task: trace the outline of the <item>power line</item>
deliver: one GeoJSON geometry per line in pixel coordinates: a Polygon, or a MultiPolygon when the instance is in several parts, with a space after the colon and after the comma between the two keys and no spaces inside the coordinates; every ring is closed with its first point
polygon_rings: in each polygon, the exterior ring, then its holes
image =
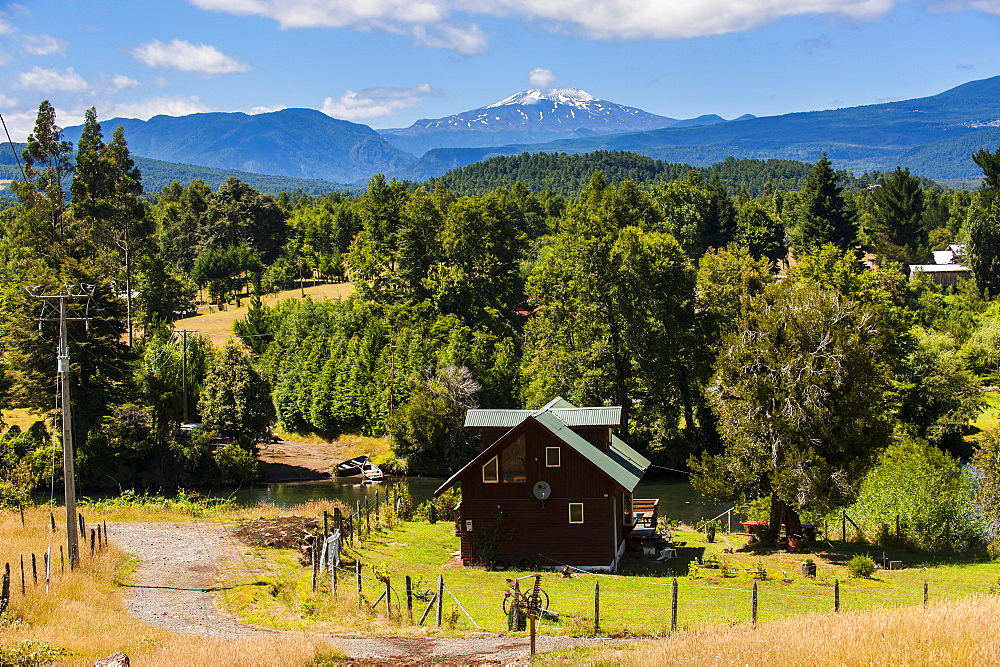
{"type": "Polygon", "coordinates": [[[0,113],[0,124],[2,124],[4,130],[18,166],[21,172],[25,182],[29,181],[16,150],[15,149],[5,122],[0,113]]]}

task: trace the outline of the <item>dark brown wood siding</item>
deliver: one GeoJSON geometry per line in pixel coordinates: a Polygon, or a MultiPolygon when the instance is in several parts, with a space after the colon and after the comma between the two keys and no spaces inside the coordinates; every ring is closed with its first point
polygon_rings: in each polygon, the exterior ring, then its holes
{"type": "Polygon", "coordinates": [[[460,478],[463,499],[461,507],[463,559],[468,565],[479,560],[477,535],[493,529],[498,511],[502,516],[497,534],[500,540],[493,557],[512,562],[527,555],[543,565],[561,563],[579,566],[606,566],[612,563],[618,546],[624,538],[621,522],[623,489],[590,462],[535,421],[531,418],[503,436],[498,443],[498,453],[523,432],[525,439],[525,482],[483,483],[481,464],[473,465],[460,478]],[[584,524],[569,524],[569,505],[572,501],[584,503],[584,524]],[[538,480],[550,484],[551,496],[543,501],[534,497],[533,488],[538,480]],[[546,447],[560,447],[560,466],[546,467],[546,447]],[[473,534],[467,534],[464,522],[467,518],[473,521],[473,534]],[[615,523],[619,526],[616,545],[615,523]],[[466,561],[466,553],[472,553],[472,558],[466,561]]]}

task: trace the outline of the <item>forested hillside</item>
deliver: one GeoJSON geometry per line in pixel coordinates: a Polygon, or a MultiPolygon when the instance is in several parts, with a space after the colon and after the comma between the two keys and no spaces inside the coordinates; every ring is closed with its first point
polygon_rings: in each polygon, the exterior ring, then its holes
{"type": "Polygon", "coordinates": [[[982,402],[982,387],[999,376],[1000,151],[973,156],[987,178],[981,191],[942,191],[902,170],[854,178],[823,158],[815,164],[730,160],[705,171],[618,153],[506,157],[419,187],[374,177],[360,195],[269,196],[234,178],[213,191],[203,182],[173,183],[146,202],[142,176],[120,131],[107,138],[92,110],[75,149],[62,141],[52,108],[44,105],[23,157],[29,180],[14,185],[20,203],[0,212],[3,399],[7,408],[33,409],[47,417],[29,430],[11,429],[0,442],[0,502],[14,502],[47,474],[58,423],[51,418],[56,324],[36,321],[40,306],[24,286],[56,294],[68,284],[94,285],[85,323],[69,322],[73,404],[83,487],[205,484],[256,479],[256,448],[274,423],[298,433],[389,433],[395,472],[440,473],[466,462],[479,445],[460,428],[468,407],[538,407],[559,394],[577,405],[622,405],[621,436],[662,466],[700,470],[699,485],[710,496],[742,503],[768,499],[799,512],[842,507],[853,500],[865,475],[890,442],[954,450],[982,402]],[[250,299],[249,314],[235,326],[239,341],[218,351],[197,334],[177,335],[172,322],[201,300],[222,304],[250,299]],[[923,274],[909,281],[905,265],[930,260],[930,250],[963,241],[976,279],[941,289],[923,274]],[[303,281],[352,281],[356,292],[345,301],[318,303],[296,298],[268,308],[257,297],[303,281]],[[187,386],[191,421],[204,422],[191,438],[177,436],[187,386]]]}

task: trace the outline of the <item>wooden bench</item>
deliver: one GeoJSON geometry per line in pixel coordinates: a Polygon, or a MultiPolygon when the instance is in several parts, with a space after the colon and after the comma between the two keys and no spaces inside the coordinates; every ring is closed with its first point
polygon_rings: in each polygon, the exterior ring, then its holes
{"type": "Polygon", "coordinates": [[[633,520],[636,525],[641,524],[650,528],[655,528],[657,523],[659,499],[632,499],[632,514],[633,520]]]}

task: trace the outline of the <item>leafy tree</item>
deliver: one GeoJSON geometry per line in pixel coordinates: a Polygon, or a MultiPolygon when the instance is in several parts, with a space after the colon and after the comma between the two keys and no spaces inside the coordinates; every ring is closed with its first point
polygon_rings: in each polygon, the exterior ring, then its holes
{"type": "Polygon", "coordinates": [[[420,384],[408,401],[386,423],[395,454],[406,461],[407,471],[412,473],[439,472],[444,465],[450,469],[463,464],[475,452],[475,439],[462,429],[466,410],[478,407],[477,396],[481,387],[467,368],[450,365],[436,371],[427,366],[422,372],[420,384]]]}
{"type": "Polygon", "coordinates": [[[526,403],[538,406],[558,394],[583,405],[612,401],[623,408],[623,434],[628,436],[633,405],[641,403],[655,412],[642,418],[672,431],[682,408],[692,427],[696,388],[690,365],[694,319],[694,271],[678,243],[670,235],[642,229],[658,222],[658,216],[645,194],[635,189],[607,188],[596,176],[577,204],[569,209],[556,242],[528,279],[527,292],[536,311],[526,326],[526,403]]]}
{"type": "Polygon", "coordinates": [[[985,317],[981,326],[973,331],[969,339],[962,347],[960,354],[961,358],[970,370],[974,373],[985,383],[993,385],[1000,380],[1000,316],[985,317]]]}
{"type": "Polygon", "coordinates": [[[234,341],[230,341],[210,364],[198,408],[205,427],[231,439],[245,449],[253,451],[257,442],[269,436],[269,429],[275,417],[268,384],[253,368],[247,356],[234,341]]]}
{"type": "Polygon", "coordinates": [[[990,429],[976,444],[971,461],[971,467],[975,474],[975,493],[974,498],[976,506],[981,515],[991,539],[989,547],[991,555],[995,558],[1000,556],[1000,429],[990,429]]]}
{"type": "Polygon", "coordinates": [[[785,231],[783,221],[757,200],[750,200],[739,207],[736,216],[734,239],[738,244],[746,247],[755,258],[766,258],[775,263],[786,255],[785,242],[785,231]]]}
{"type": "Polygon", "coordinates": [[[750,305],[735,331],[724,340],[707,393],[716,412],[725,449],[723,454],[692,457],[688,463],[697,474],[691,481],[700,492],[715,500],[745,503],[770,496],[771,527],[786,523],[790,533],[798,533],[799,513],[805,510],[824,511],[851,503],[864,473],[873,465],[878,449],[891,433],[890,366],[886,359],[888,340],[874,309],[806,283],[788,279],[770,287],[750,305]]]}
{"type": "Polygon", "coordinates": [[[268,343],[273,339],[276,322],[271,309],[264,305],[259,296],[255,294],[251,297],[246,317],[233,323],[234,332],[251,351],[256,354],[261,354],[266,350],[268,343]]]}
{"type": "Polygon", "coordinates": [[[982,191],[970,209],[965,229],[968,237],[966,262],[972,271],[979,288],[986,291],[993,297],[1000,293],[1000,197],[988,191],[982,191]]]}
{"type": "Polygon", "coordinates": [[[831,163],[824,154],[814,167],[799,192],[798,203],[794,212],[795,224],[793,232],[793,244],[797,252],[831,243],[842,250],[852,247],[857,239],[853,212],[850,210],[831,163]]]}
{"type": "Polygon", "coordinates": [[[940,550],[960,548],[978,539],[981,530],[972,508],[973,487],[971,477],[958,460],[919,439],[897,441],[888,446],[862,482],[857,501],[850,508],[850,515],[865,527],[872,541],[883,546],[895,541],[895,526],[899,519],[902,543],[919,549],[940,550]]]}
{"type": "Polygon", "coordinates": [[[937,444],[950,435],[957,435],[978,414],[983,405],[983,393],[979,382],[962,366],[954,341],[947,334],[927,332],[917,329],[915,349],[905,359],[898,389],[900,400],[899,418],[905,428],[916,437],[937,444]]]}
{"type": "Polygon", "coordinates": [[[31,213],[32,242],[40,256],[47,258],[53,267],[66,251],[67,236],[66,232],[64,180],[74,171],[71,164],[72,144],[63,140],[62,130],[56,123],[56,111],[47,100],[40,103],[34,129],[27,139],[27,145],[22,154],[27,182],[14,183],[14,190],[25,203],[31,213]]]}

